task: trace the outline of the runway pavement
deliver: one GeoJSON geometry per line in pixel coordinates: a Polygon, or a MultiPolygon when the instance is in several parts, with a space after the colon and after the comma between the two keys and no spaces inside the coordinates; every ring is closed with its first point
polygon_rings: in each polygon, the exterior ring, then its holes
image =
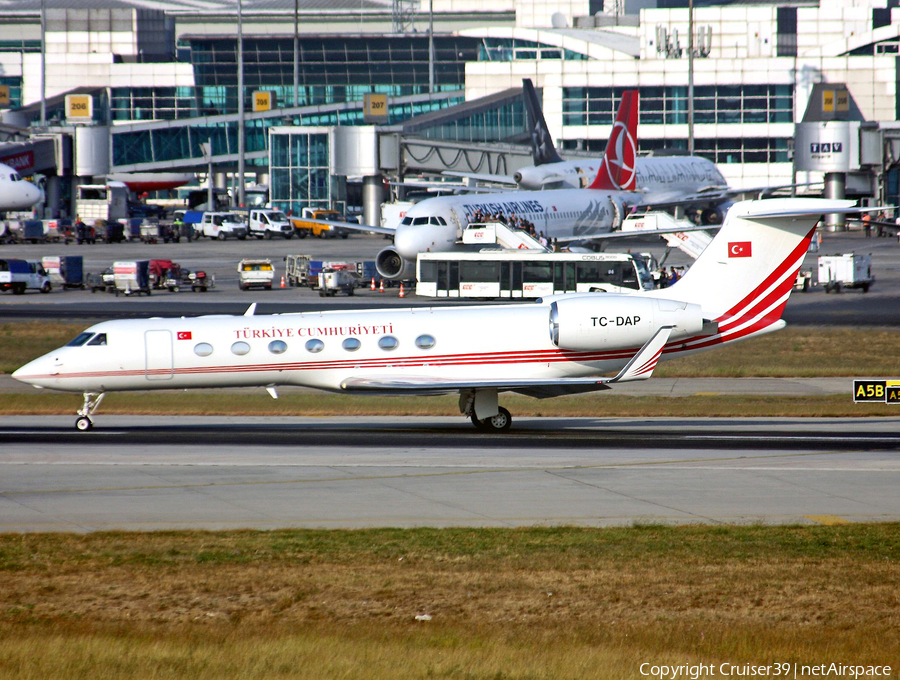
{"type": "Polygon", "coordinates": [[[0,417],[0,532],[65,531],[313,527],[332,528],[433,526],[624,525],[646,522],[681,523],[830,523],[900,520],[900,419],[727,419],[521,418],[509,435],[482,434],[461,418],[241,418],[104,417],[91,433],[75,433],[70,417],[0,417]]]}

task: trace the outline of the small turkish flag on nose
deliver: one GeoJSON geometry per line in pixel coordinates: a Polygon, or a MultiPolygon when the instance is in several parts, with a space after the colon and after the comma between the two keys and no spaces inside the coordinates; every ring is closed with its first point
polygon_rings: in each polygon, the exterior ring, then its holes
{"type": "Polygon", "coordinates": [[[192,338],[192,332],[188,331],[177,332],[177,339],[180,340],[191,340],[192,338]]]}
{"type": "Polygon", "coordinates": [[[751,257],[752,253],[751,242],[730,242],[728,245],[728,258],[737,257],[751,257]]]}

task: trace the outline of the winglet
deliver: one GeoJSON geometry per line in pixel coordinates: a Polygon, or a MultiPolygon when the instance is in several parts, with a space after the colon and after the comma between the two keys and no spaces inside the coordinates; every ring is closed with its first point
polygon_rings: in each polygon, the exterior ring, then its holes
{"type": "Polygon", "coordinates": [[[243,316],[254,316],[257,305],[256,301],[255,303],[251,303],[247,310],[245,312],[243,316]]]}
{"type": "Polygon", "coordinates": [[[605,382],[611,383],[624,382],[649,379],[659,360],[674,326],[663,326],[656,333],[637,353],[615,377],[605,382]]]}

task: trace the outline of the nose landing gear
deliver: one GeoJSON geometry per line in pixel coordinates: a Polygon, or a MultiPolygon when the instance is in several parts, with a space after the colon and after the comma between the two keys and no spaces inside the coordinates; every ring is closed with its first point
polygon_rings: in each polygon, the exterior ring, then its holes
{"type": "Polygon", "coordinates": [[[105,393],[100,393],[86,392],[84,395],[84,403],[81,409],[77,411],[78,417],[75,422],[76,429],[80,431],[88,431],[94,426],[91,417],[97,409],[102,401],[105,393]]]}

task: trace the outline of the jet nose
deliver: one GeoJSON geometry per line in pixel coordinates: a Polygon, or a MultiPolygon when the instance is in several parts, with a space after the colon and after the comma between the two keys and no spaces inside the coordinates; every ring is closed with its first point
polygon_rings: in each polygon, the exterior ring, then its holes
{"type": "Polygon", "coordinates": [[[15,371],[11,375],[12,378],[24,383],[36,386],[41,386],[49,380],[52,380],[58,373],[58,364],[50,355],[45,355],[26,364],[15,371]]]}

